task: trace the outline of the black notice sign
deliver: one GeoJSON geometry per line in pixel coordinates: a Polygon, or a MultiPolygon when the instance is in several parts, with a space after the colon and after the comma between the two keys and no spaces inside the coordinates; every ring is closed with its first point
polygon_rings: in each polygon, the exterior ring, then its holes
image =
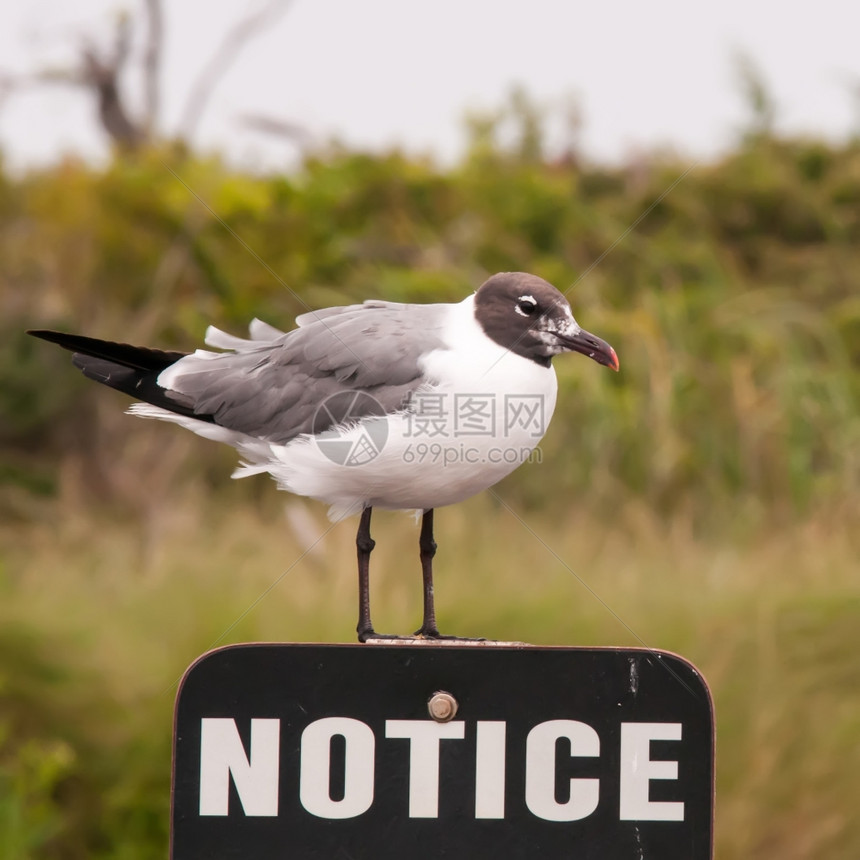
{"type": "Polygon", "coordinates": [[[206,654],[188,670],[178,694],[175,725],[171,856],[176,860],[302,860],[312,858],[360,860],[534,858],[705,860],[712,856],[714,727],[710,693],[696,668],[675,655],[649,650],[437,645],[270,645],[231,646],[206,654]],[[427,700],[444,690],[456,701],[456,714],[447,723],[431,719],[427,700]]]}

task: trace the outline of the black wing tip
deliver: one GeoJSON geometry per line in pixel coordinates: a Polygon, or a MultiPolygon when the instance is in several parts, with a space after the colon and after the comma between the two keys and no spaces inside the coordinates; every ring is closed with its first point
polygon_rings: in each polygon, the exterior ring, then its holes
{"type": "Polygon", "coordinates": [[[113,361],[121,365],[142,370],[161,370],[185,356],[184,352],[136,346],[126,343],[99,339],[86,336],[50,330],[28,330],[27,334],[58,345],[72,352],[113,361]]]}
{"type": "Polygon", "coordinates": [[[26,334],[58,345],[71,351],[75,351],[78,349],[82,336],[54,330],[48,330],[33,329],[26,330],[26,334]]]}
{"type": "Polygon", "coordinates": [[[216,423],[213,415],[195,413],[192,404],[180,402],[176,399],[179,395],[170,393],[158,385],[157,380],[160,371],[183,357],[184,353],[136,347],[126,344],[100,340],[51,330],[27,330],[27,334],[57,344],[74,353],[71,361],[88,378],[136,398],[178,414],[194,418],[209,423],[216,423]]]}

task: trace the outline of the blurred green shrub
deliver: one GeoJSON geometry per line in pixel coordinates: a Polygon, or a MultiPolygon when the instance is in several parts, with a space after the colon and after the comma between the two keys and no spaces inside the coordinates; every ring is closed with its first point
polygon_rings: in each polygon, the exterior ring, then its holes
{"type": "MultiPolygon", "coordinates": [[[[635,499],[669,516],[681,509],[703,525],[786,517],[856,497],[860,462],[860,141],[840,145],[775,137],[764,127],[719,161],[694,167],[669,156],[644,156],[614,168],[586,164],[572,151],[552,159],[543,153],[540,114],[518,93],[506,110],[472,120],[473,146],[460,165],[444,169],[422,158],[331,149],[313,154],[292,175],[240,175],[220,162],[157,149],[98,170],[70,160],[52,169],[0,178],[0,467],[7,480],[45,492],[56,486],[45,466],[73,455],[82,474],[110,473],[103,448],[148,430],[108,417],[119,401],[85,389],[62,355],[19,336],[25,326],[53,326],[177,348],[197,346],[207,322],[239,330],[254,314],[286,327],[304,309],[374,297],[411,301],[457,300],[496,270],[532,270],[567,290],[581,323],[614,342],[623,368],[617,377],[574,359],[557,361],[562,389],[556,420],[544,444],[546,467],[520,471],[505,490],[531,506],[560,493],[607,512],[635,499]]],[[[197,476],[212,474],[218,456],[202,445],[196,454],[197,476]]],[[[156,452],[136,453],[128,445],[129,464],[144,474],[156,452]]]]}
{"type": "Polygon", "coordinates": [[[147,696],[141,705],[119,699],[107,680],[86,667],[86,649],[68,637],[56,637],[32,624],[15,621],[4,615],[0,632],[0,860],[25,860],[37,857],[76,860],[106,857],[142,860],[153,856],[153,844],[166,845],[169,801],[169,698],[147,696]],[[164,728],[153,733],[153,725],[164,728]]]}

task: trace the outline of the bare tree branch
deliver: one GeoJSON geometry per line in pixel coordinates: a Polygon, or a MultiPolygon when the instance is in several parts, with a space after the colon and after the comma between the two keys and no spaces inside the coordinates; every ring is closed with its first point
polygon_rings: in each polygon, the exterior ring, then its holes
{"type": "MultiPolygon", "coordinates": [[[[49,68],[24,75],[0,74],[0,106],[9,97],[29,88],[47,84],[81,87],[92,91],[97,98],[99,123],[114,143],[126,150],[135,150],[156,135],[161,103],[161,69],[165,30],[163,0],[142,0],[147,20],[146,43],[139,67],[133,69],[142,75],[144,106],[140,120],[130,108],[120,84],[120,76],[131,56],[132,18],[126,13],[117,17],[113,45],[106,48],[86,39],[81,47],[79,65],[71,68],[49,68]]],[[[230,29],[199,75],[188,96],[178,134],[187,140],[192,137],[216,88],[249,41],[276,22],[288,9],[293,0],[258,0],[255,9],[230,29]]],[[[288,139],[303,148],[312,142],[310,135],[298,125],[258,116],[246,118],[246,123],[259,131],[288,139]]]]}
{"type": "Polygon", "coordinates": [[[91,44],[83,48],[83,82],[94,89],[98,99],[100,120],[104,129],[114,142],[125,149],[136,149],[145,139],[145,133],[129,116],[119,90],[118,79],[120,70],[128,58],[130,47],[130,25],[127,15],[118,18],[113,57],[102,59],[91,44]]]}
{"type": "Polygon", "coordinates": [[[0,72],[0,96],[6,98],[42,84],[56,83],[73,85],[77,86],[81,84],[80,76],[74,80],[75,73],[70,70],[51,69],[40,72],[24,74],[10,74],[6,72],[0,72]]]}
{"type": "Polygon", "coordinates": [[[180,136],[188,140],[194,133],[211,96],[220,79],[224,76],[244,46],[262,29],[272,24],[285,13],[292,0],[271,0],[267,4],[238,23],[230,30],[198,78],[188,97],[180,126],[180,136]]]}
{"type": "Polygon", "coordinates": [[[12,77],[4,73],[0,73],[0,109],[2,109],[7,98],[13,93],[16,88],[16,82],[12,77]]]}
{"type": "Polygon", "coordinates": [[[9,95],[47,84],[67,85],[75,87],[88,86],[89,82],[83,68],[46,67],[38,71],[16,75],[0,72],[0,93],[9,95]]]}
{"type": "Polygon", "coordinates": [[[145,92],[144,127],[148,136],[152,137],[156,129],[160,107],[160,85],[161,55],[164,36],[163,19],[161,0],[144,0],[147,13],[148,36],[143,62],[144,86],[145,92]]]}
{"type": "Polygon", "coordinates": [[[88,89],[94,92],[97,98],[101,125],[113,142],[126,149],[134,149],[144,141],[146,136],[141,128],[130,118],[121,95],[118,84],[119,71],[127,58],[130,45],[125,25],[120,26],[112,55],[107,57],[99,53],[93,45],[85,44],[81,51],[81,64],[76,68],[49,68],[23,75],[0,75],[0,99],[37,87],[48,85],[68,86],[88,89]]]}
{"type": "Polygon", "coordinates": [[[261,114],[243,114],[238,117],[239,122],[250,129],[289,141],[301,147],[311,146],[314,142],[314,135],[305,127],[297,123],[261,114]]]}
{"type": "Polygon", "coordinates": [[[131,19],[127,12],[122,12],[116,18],[116,30],[114,40],[114,51],[111,63],[117,76],[127,60],[130,53],[131,41],[131,19]]]}

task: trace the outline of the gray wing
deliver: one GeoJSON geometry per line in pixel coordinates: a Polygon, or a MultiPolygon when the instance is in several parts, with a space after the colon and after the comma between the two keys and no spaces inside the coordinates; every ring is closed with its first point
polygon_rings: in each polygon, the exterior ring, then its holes
{"type": "Polygon", "coordinates": [[[285,334],[257,320],[251,324],[251,340],[244,340],[210,329],[206,343],[235,351],[227,353],[198,352],[182,359],[163,373],[158,382],[169,389],[168,396],[200,416],[210,416],[219,425],[281,444],[303,433],[324,431],[348,417],[354,419],[366,414],[380,414],[377,402],[386,413],[401,409],[411,393],[425,383],[420,364],[421,356],[444,345],[440,332],[449,306],[370,302],[304,314],[297,318],[298,328],[285,334]],[[346,396],[362,391],[374,398],[346,396]],[[327,408],[318,410],[324,400],[327,408]]]}

